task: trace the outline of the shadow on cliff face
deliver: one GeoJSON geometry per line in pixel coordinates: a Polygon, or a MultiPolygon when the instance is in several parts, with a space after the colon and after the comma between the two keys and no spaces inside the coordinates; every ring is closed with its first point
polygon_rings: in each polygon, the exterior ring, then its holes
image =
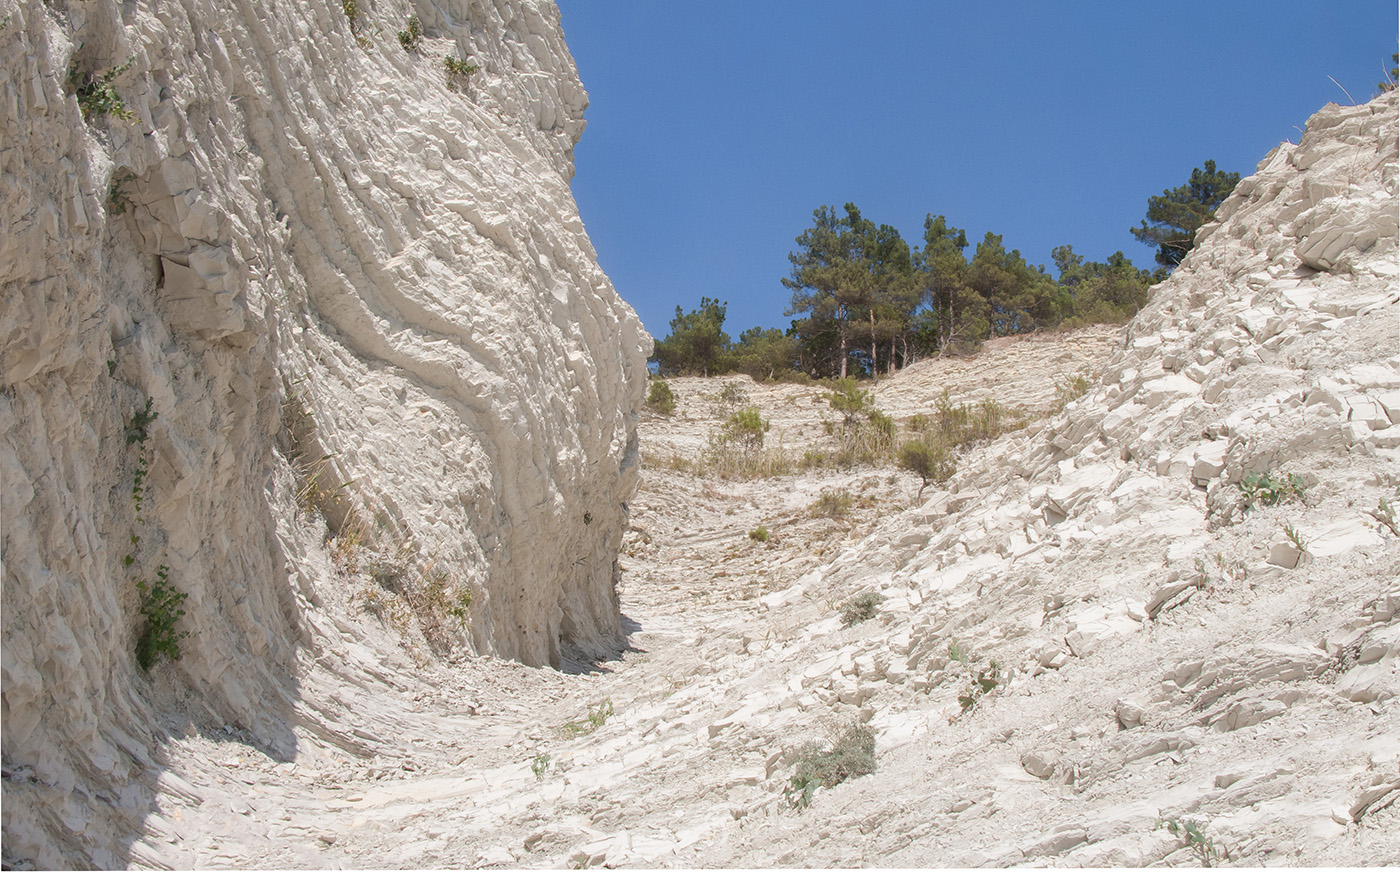
{"type": "Polygon", "coordinates": [[[623,636],[623,645],[610,655],[599,659],[592,659],[582,654],[575,646],[565,643],[561,647],[560,672],[573,675],[610,673],[614,670],[603,664],[620,662],[627,653],[646,653],[644,649],[636,648],[629,642],[633,635],[642,631],[642,625],[625,614],[621,614],[621,625],[623,636]]]}

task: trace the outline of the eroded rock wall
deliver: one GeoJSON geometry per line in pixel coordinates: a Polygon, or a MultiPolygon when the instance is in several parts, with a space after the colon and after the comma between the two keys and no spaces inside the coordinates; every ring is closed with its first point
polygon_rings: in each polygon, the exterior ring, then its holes
{"type": "MultiPolygon", "coordinates": [[[[1043,863],[1132,866],[1187,861],[1192,847],[1152,828],[1161,820],[1197,820],[1236,862],[1322,863],[1396,856],[1394,829],[1377,813],[1396,799],[1400,726],[1400,548],[1394,507],[1400,482],[1400,255],[1397,236],[1400,111],[1394,91],[1358,107],[1327,106],[1312,117],[1300,141],[1273,150],[1198,233],[1196,247],[1130,326],[1090,392],[1047,419],[973,454],[948,485],[782,596],[792,599],[878,590],[887,625],[844,644],[837,655],[803,674],[801,686],[823,701],[873,698],[881,799],[906,790],[912,804],[879,817],[885,835],[865,849],[887,861],[914,866],[1043,863]],[[1048,810],[1073,797],[1064,814],[1048,810]]],[[[813,864],[840,865],[854,856],[836,851],[806,855],[813,864]]],[[[723,865],[735,858],[720,851],[698,861],[723,865]]]]}
{"type": "Polygon", "coordinates": [[[551,2],[401,2],[130,3],[61,0],[0,9],[0,458],[4,579],[5,854],[50,865],[119,865],[150,781],[157,714],[235,724],[272,753],[293,754],[299,683],[316,659],[355,638],[353,627],[324,620],[323,609],[346,600],[344,575],[329,571],[323,540],[398,560],[398,593],[468,606],[468,618],[409,628],[441,652],[462,648],[542,665],[605,655],[622,643],[613,565],[636,472],[635,419],[651,340],[599,268],[568,188],[586,100],[551,2]],[[138,584],[164,579],[185,596],[180,661],[142,672],[132,654],[142,622],[138,584]],[[108,84],[132,116],[84,112],[74,92],[74,77],[108,84]],[[416,14],[426,35],[412,52],[393,37],[416,14]],[[479,67],[466,77],[445,75],[445,56],[479,67]]]}

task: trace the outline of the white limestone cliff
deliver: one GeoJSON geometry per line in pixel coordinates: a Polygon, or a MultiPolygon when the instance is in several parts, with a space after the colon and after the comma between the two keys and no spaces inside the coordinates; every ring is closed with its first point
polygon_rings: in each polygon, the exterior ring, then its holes
{"type": "Polygon", "coordinates": [[[552,3],[529,0],[387,0],[361,4],[184,0],[164,5],[26,0],[0,7],[0,549],[4,575],[5,854],[51,865],[120,865],[160,770],[161,731],[228,725],[271,753],[293,754],[295,724],[335,733],[306,702],[311,673],[390,658],[398,643],[361,636],[348,601],[374,572],[416,617],[405,644],[551,664],[603,656],[622,645],[614,562],[636,473],[635,419],[651,340],[599,268],[568,188],[586,100],[552,3]],[[162,571],[185,599],[180,660],[143,673],[131,653],[140,627],[138,581],[153,585],[162,571]],[[69,75],[118,71],[109,84],[134,117],[83,116],[69,75]],[[426,37],[408,52],[392,36],[416,14],[426,37]],[[478,71],[449,83],[442,58],[467,59],[478,71]],[[472,596],[465,620],[449,619],[447,603],[460,607],[472,596]]]}
{"type": "MultiPolygon", "coordinates": [[[[1196,247],[1128,328],[1094,389],[1058,415],[989,446],[938,492],[805,581],[809,598],[878,590],[887,624],[842,647],[840,671],[808,670],[799,685],[820,700],[877,700],[864,710],[886,754],[866,793],[899,796],[902,789],[938,798],[889,813],[871,850],[893,865],[1144,865],[1190,857],[1189,846],[1150,829],[1163,818],[1208,821],[1215,840],[1249,862],[1388,862],[1397,855],[1394,831],[1365,817],[1400,798],[1396,750],[1400,745],[1400,546],[1393,512],[1400,486],[1400,177],[1400,111],[1394,91],[1358,107],[1327,106],[1311,118],[1298,144],[1284,143],[1268,155],[1197,234],[1196,247]],[[1251,503],[1241,485],[1251,473],[1301,485],[1304,499],[1251,503]],[[957,698],[996,662],[997,696],[967,718],[957,698]],[[989,811],[1036,810],[994,825],[959,811],[980,803],[989,811]],[[938,838],[917,839],[932,819],[938,838]]],[[[807,863],[842,866],[853,858],[813,847],[807,863]]],[[[808,842],[792,831],[768,850],[808,842]]],[[[740,856],[717,851],[700,862],[725,863],[740,856]]]]}

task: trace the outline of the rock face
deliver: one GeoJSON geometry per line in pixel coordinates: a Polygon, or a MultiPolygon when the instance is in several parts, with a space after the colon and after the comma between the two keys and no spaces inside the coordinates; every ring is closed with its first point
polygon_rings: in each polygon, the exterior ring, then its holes
{"type": "Polygon", "coordinates": [[[409,613],[403,636],[442,654],[461,649],[543,665],[599,657],[622,645],[614,562],[637,469],[635,426],[650,339],[599,268],[568,188],[586,100],[551,3],[516,0],[356,4],[183,2],[153,8],[109,1],[24,3],[0,20],[0,532],[3,536],[5,855],[51,865],[120,865],[160,766],[156,732],[229,725],[272,753],[292,755],[298,741],[290,726],[326,721],[300,705],[314,664],[343,663],[347,644],[396,651],[394,641],[362,639],[344,617],[355,594],[409,613]],[[147,677],[132,655],[145,621],[138,582],[183,593],[179,662],[158,661],[147,677]],[[418,17],[425,37],[410,51],[391,36],[418,17]],[[446,76],[443,57],[467,59],[477,71],[446,76]],[[103,115],[104,91],[122,101],[103,115]]]}
{"type": "MultiPolygon", "coordinates": [[[[1397,800],[1396,747],[1400,747],[1400,540],[1395,507],[1400,487],[1400,250],[1397,246],[1397,95],[1393,92],[1360,107],[1327,106],[1310,120],[1301,142],[1275,148],[1198,234],[1196,248],[1128,329],[1095,388],[1058,415],[990,446],[920,507],[893,520],[804,582],[805,596],[839,598],[864,589],[881,593],[886,626],[861,634],[830,656],[876,670],[851,669],[883,753],[868,786],[853,784],[832,812],[859,821],[885,801],[877,835],[858,849],[823,851],[793,827],[763,841],[764,858],[791,846],[811,865],[842,865],[875,855],[891,865],[1003,865],[1046,860],[1071,865],[1137,865],[1190,856],[1189,840],[1150,835],[1155,820],[1199,821],[1233,857],[1307,863],[1398,856],[1392,818],[1363,820],[1397,800]],[[960,805],[1000,812],[995,826],[958,813],[960,805]],[[968,796],[947,812],[912,798],[968,796]],[[991,676],[997,687],[985,697],[967,689],[991,676]]],[[[801,688],[842,701],[854,685],[818,667],[802,675],[801,688]]],[[[700,865],[754,860],[741,844],[695,858],[700,865]]]]}

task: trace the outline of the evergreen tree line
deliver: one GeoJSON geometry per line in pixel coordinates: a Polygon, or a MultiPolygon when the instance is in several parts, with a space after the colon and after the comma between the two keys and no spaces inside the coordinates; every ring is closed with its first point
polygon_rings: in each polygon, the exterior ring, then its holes
{"type": "Polygon", "coordinates": [[[791,377],[799,373],[818,378],[887,373],[928,356],[975,351],[986,338],[1039,330],[1127,320],[1146,302],[1150,285],[1165,276],[1136,268],[1121,251],[1103,263],[1087,262],[1067,244],[1052,252],[1060,277],[1051,277],[1042,266],[1032,267],[1017,250],[1006,251],[1001,236],[989,232],[968,259],[966,233],[938,215],[926,218],[923,248],[911,248],[895,228],[866,220],[854,204],[846,204],[843,215],[828,205],[814,211],[814,224],[798,238],[790,275],[781,281],[792,294],[787,314],[795,317],[789,330],[756,327],[740,333],[737,343],[724,331],[727,303],[707,297],[690,313],[677,307],[667,338],[658,341],[653,357],[661,375],[712,375],[740,371],[760,380],[791,377]]]}
{"type": "Polygon", "coordinates": [[[727,304],[707,297],[690,313],[678,306],[667,337],[657,342],[653,358],[662,376],[744,372],[760,380],[798,377],[842,378],[892,372],[922,358],[949,353],[972,353],[989,337],[1128,320],[1147,302],[1150,287],[1167,276],[1192,247],[1194,236],[1239,181],[1239,174],[1220,171],[1208,160],[1185,184],[1148,199],[1147,219],[1130,231],[1137,240],[1157,248],[1155,273],[1135,267],[1120,250],[1101,263],[1087,261],[1066,244],[1051,251],[1058,276],[1028,263],[1018,250],[1006,250],[1001,236],[989,231],[968,257],[968,236],[941,215],[925,217],[922,246],[911,246],[894,227],[866,219],[852,202],[839,211],[828,205],[814,210],[812,225],[797,238],[789,275],[781,280],[791,296],[786,315],[795,316],[788,330],[753,328],[741,333],[736,343],[723,330],[727,304]]]}

